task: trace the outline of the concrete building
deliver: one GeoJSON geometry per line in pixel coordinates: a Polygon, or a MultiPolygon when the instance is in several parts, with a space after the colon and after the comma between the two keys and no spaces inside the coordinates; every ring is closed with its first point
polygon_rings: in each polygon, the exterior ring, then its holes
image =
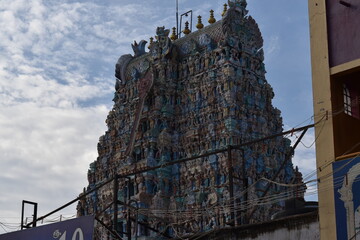
{"type": "Polygon", "coordinates": [[[193,236],[194,237],[189,239],[207,240],[250,240],[254,239],[259,240],[267,240],[271,239],[282,240],[316,240],[320,239],[319,232],[319,228],[318,215],[317,211],[309,213],[285,217],[277,220],[268,221],[260,223],[240,226],[229,228],[215,229],[211,231],[193,236]]]}
{"type": "Polygon", "coordinates": [[[328,0],[309,0],[309,11],[311,42],[312,70],[315,120],[318,123],[316,127],[316,152],[318,175],[318,187],[321,239],[327,240],[334,239],[360,239],[358,235],[360,224],[358,216],[359,212],[359,195],[360,187],[356,184],[359,173],[360,131],[359,97],[360,93],[360,8],[359,1],[346,0],[342,1],[328,0]]]}

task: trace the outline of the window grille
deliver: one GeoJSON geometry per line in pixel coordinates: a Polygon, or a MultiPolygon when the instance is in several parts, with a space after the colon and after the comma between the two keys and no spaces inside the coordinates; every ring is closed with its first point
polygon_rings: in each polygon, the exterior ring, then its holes
{"type": "Polygon", "coordinates": [[[343,87],[344,106],[344,110],[345,114],[346,114],[350,116],[352,116],[353,115],[352,110],[351,97],[350,92],[348,87],[344,84],[343,87]]]}

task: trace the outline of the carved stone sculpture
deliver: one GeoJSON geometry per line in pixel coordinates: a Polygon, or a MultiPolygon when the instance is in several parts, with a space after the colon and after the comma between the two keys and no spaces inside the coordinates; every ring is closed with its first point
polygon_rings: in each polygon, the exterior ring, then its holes
{"type": "MultiPolygon", "coordinates": [[[[262,196],[265,187],[258,182],[263,177],[271,178],[286,159],[291,156],[290,141],[281,137],[231,150],[231,160],[228,151],[229,147],[281,132],[282,122],[280,111],[272,106],[273,91],[265,78],[263,42],[259,29],[254,19],[247,15],[246,0],[228,0],[229,6],[222,19],[198,31],[172,41],[169,37],[169,30],[164,27],[156,28],[156,40],[149,45],[150,52],[145,53],[145,41],[133,44],[134,56],[124,55],[119,58],[115,72],[116,76],[114,106],[106,121],[109,130],[99,139],[97,160],[91,164],[88,173],[88,190],[117,174],[128,174],[130,179],[122,179],[118,195],[120,201],[135,200],[139,206],[142,218],[159,231],[168,229],[167,233],[173,236],[186,236],[197,231],[207,231],[217,227],[224,227],[234,221],[234,210],[243,206],[241,202],[248,201],[254,203],[262,196]],[[164,165],[188,157],[194,157],[189,161],[169,166],[164,165]],[[136,175],[132,173],[141,169],[156,168],[136,175]],[[236,206],[231,205],[234,198],[236,206]]],[[[111,203],[112,186],[106,186],[80,201],[78,209],[79,215],[96,214],[103,211],[111,216],[112,209],[103,209],[111,203]]],[[[248,206],[244,210],[248,217],[247,222],[257,222],[269,219],[271,210],[283,208],[283,204],[279,202],[263,206],[258,212],[253,206],[248,206]]],[[[276,180],[285,183],[302,182],[301,176],[294,169],[291,161],[287,161],[276,180]]],[[[136,235],[155,237],[157,233],[150,233],[139,227],[136,235]]],[[[270,186],[269,193],[276,194],[286,190],[281,186],[270,186]]],[[[125,214],[119,214],[119,224],[126,222],[125,214]]]]}

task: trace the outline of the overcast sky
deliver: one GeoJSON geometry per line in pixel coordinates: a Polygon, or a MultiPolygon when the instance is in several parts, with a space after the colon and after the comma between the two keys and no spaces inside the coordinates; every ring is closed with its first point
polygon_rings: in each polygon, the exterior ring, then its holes
{"type": "MultiPolygon", "coordinates": [[[[175,26],[175,0],[46,0],[0,0],[0,7],[0,207],[0,233],[14,229],[5,228],[1,223],[12,226],[20,225],[21,205],[22,199],[39,203],[39,216],[43,215],[76,198],[87,184],[87,171],[89,164],[97,158],[96,146],[99,138],[106,130],[105,119],[112,106],[115,79],[114,74],[114,66],[120,56],[132,52],[130,44],[135,40],[139,41],[155,35],[156,26],[164,26],[168,28],[175,26]]],[[[267,73],[266,78],[273,87],[275,94],[273,104],[282,111],[285,130],[310,123],[313,114],[312,103],[308,16],[306,0],[248,0],[249,15],[253,16],[258,23],[264,39],[265,61],[267,73]]],[[[205,23],[208,18],[210,8],[215,10],[215,17],[219,20],[225,0],[179,0],[180,13],[193,9],[195,17],[202,14],[205,23]]],[[[297,149],[293,163],[299,166],[305,176],[315,169],[314,148],[310,146],[314,140],[313,131],[311,131],[297,149]]],[[[76,205],[73,205],[48,219],[54,219],[61,214],[68,216],[76,214],[76,205]]],[[[317,198],[313,196],[307,199],[317,198]]]]}

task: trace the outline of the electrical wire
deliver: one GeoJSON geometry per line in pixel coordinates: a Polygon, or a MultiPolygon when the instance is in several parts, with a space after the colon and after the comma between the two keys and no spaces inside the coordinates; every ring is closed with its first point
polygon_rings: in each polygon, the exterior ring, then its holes
{"type": "MultiPolygon", "coordinates": [[[[261,205],[269,204],[282,200],[289,199],[289,197],[292,197],[294,193],[297,193],[294,191],[289,191],[284,193],[275,195],[269,196],[265,198],[259,198],[254,200],[248,201],[245,202],[245,208],[243,207],[239,208],[235,208],[230,205],[222,205],[225,207],[232,207],[233,210],[240,210],[249,209],[249,206],[252,205],[258,206],[261,205]]],[[[342,178],[344,177],[342,176],[336,178],[335,181],[334,188],[339,187],[339,185],[335,182],[342,178]]],[[[272,181],[272,183],[281,185],[282,186],[286,186],[285,184],[272,181]]],[[[333,187],[329,185],[327,188],[319,190],[322,191],[326,191],[330,188],[333,187]]],[[[288,187],[301,186],[299,185],[291,185],[287,184],[288,187]]],[[[173,211],[170,213],[175,214],[179,214],[180,212],[173,211]]],[[[319,191],[315,189],[315,190],[309,194],[311,194],[315,193],[319,191]]],[[[158,210],[157,212],[158,214],[165,211],[158,210]]],[[[314,180],[309,182],[309,183],[316,182],[316,180],[314,180]]],[[[358,179],[353,182],[358,182],[360,179],[358,179]]],[[[302,190],[297,192],[300,193],[304,191],[302,190]]],[[[187,214],[190,212],[184,212],[183,213],[187,214]]],[[[155,211],[153,208],[151,211],[155,211]]],[[[194,212],[194,209],[190,211],[194,212]]],[[[269,179],[264,179],[267,180],[269,179]]]]}
{"type": "Polygon", "coordinates": [[[4,231],[6,234],[8,232],[3,225],[4,224],[0,222],[0,226],[4,231]]]}
{"type": "MultiPolygon", "coordinates": [[[[174,210],[152,209],[139,209],[138,213],[145,215],[152,218],[156,217],[155,215],[167,213],[168,214],[174,215],[177,217],[182,217],[185,219],[189,213],[195,217],[189,218],[194,221],[199,213],[202,218],[205,210],[207,213],[208,217],[212,215],[208,213],[218,210],[222,213],[224,213],[222,209],[228,208],[233,211],[245,211],[250,209],[256,206],[260,206],[277,203],[284,200],[291,198],[296,194],[300,194],[304,192],[304,189],[298,190],[284,191],[280,193],[276,194],[271,194],[267,196],[250,200],[244,201],[243,200],[239,206],[231,202],[238,200],[243,197],[244,194],[251,191],[256,191],[252,189],[261,180],[270,182],[270,183],[279,185],[283,187],[287,187],[291,188],[298,187],[306,185],[310,188],[314,187],[319,179],[312,179],[308,181],[303,184],[291,184],[281,183],[264,178],[261,178],[254,183],[242,192],[238,193],[231,199],[223,202],[220,210],[218,205],[207,207],[207,205],[204,209],[196,210],[198,209],[193,209],[185,211],[174,210]]],[[[309,146],[312,147],[315,142],[316,142],[321,134],[325,124],[324,115],[315,115],[310,118],[314,119],[319,116],[323,117],[318,121],[316,125],[322,122],[322,125],[319,132],[315,138],[314,142],[309,146]]],[[[335,116],[343,112],[343,108],[341,111],[331,113],[330,115],[329,113],[325,116],[335,116]]],[[[315,194],[319,192],[315,187],[308,194],[315,194]]],[[[316,172],[310,174],[305,178],[312,178],[316,172]]],[[[330,177],[326,175],[322,177],[323,181],[330,177]]],[[[177,223],[169,223],[168,226],[173,226],[177,223]]],[[[184,223],[189,223],[189,219],[183,222],[184,223]]],[[[47,221],[56,221],[56,218],[47,221]]],[[[340,183],[340,178],[335,180],[340,183]]],[[[321,189],[320,191],[324,191],[327,189],[321,189]]],[[[330,183],[327,187],[331,187],[330,183]]],[[[177,233],[175,229],[173,230],[177,233]]]]}
{"type": "MultiPolygon", "coordinates": [[[[228,210],[235,211],[247,210],[251,208],[250,207],[263,205],[268,204],[272,204],[277,202],[281,200],[284,200],[292,198],[297,192],[303,192],[302,190],[300,191],[290,191],[283,193],[269,196],[269,197],[257,199],[250,201],[245,202],[245,206],[238,207],[234,207],[232,204],[224,205],[223,206],[231,208],[228,210]],[[261,200],[263,203],[259,204],[261,200]],[[267,202],[262,201],[264,200],[267,202]]],[[[195,209],[192,210],[187,212],[182,212],[189,215],[192,211],[192,215],[195,217],[190,218],[187,216],[185,216],[187,220],[179,223],[182,224],[188,223],[192,221],[195,221],[197,216],[196,215],[197,212],[211,212],[215,206],[212,207],[199,210],[195,209]]],[[[172,215],[177,215],[179,218],[180,211],[164,211],[163,209],[159,209],[156,214],[168,212],[167,213],[171,212],[172,215]]],[[[175,235],[181,239],[184,239],[179,233],[174,226],[177,223],[174,223],[171,225],[174,231],[175,235]]],[[[152,212],[157,211],[154,209],[149,209],[145,210],[141,211],[142,214],[147,214],[150,218],[152,214],[149,214],[145,211],[154,211],[152,212]]],[[[285,185],[282,183],[272,182],[275,184],[285,185]]],[[[222,210],[220,208],[220,213],[223,214],[222,210]]],[[[294,187],[293,185],[289,185],[288,187],[294,187]]],[[[203,213],[202,213],[201,217],[204,217],[203,213]]],[[[191,233],[187,233],[186,236],[187,236],[191,233]]],[[[208,232],[205,233],[208,234],[208,232]]],[[[209,215],[211,214],[206,214],[209,215]]]]}
{"type": "MultiPolygon", "coordinates": [[[[60,222],[60,218],[62,222],[63,221],[71,219],[73,219],[77,216],[73,214],[72,215],[68,214],[68,216],[64,215],[60,215],[49,219],[50,218],[43,219],[43,220],[39,225],[39,226],[47,224],[52,223],[60,222]]],[[[1,220],[0,225],[5,232],[10,232],[14,231],[19,230],[21,229],[21,225],[18,221],[18,223],[11,223],[2,221],[1,220]]],[[[14,219],[18,219],[18,217],[0,217],[3,219],[13,218],[14,219]]]]}

